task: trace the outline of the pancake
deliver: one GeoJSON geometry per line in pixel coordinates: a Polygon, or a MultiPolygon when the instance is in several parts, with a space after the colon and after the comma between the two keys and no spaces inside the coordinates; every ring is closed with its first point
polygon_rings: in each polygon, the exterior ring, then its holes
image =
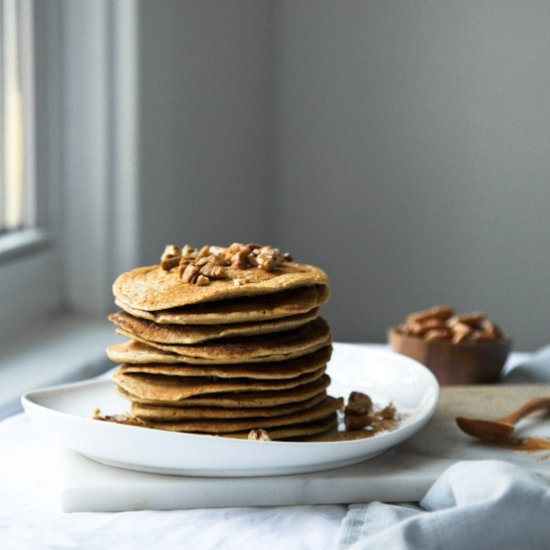
{"type": "Polygon", "coordinates": [[[156,311],[147,311],[135,308],[116,297],[115,302],[119,307],[135,317],[141,318],[160,324],[211,325],[263,321],[302,314],[307,312],[324,304],[330,298],[330,289],[325,285],[316,285],[255,297],[245,297],[215,302],[195,304],[172,309],[156,311]]]}
{"type": "Polygon", "coordinates": [[[246,296],[257,296],[276,293],[295,288],[328,284],[328,276],[320,269],[313,266],[291,262],[287,262],[270,271],[259,269],[237,269],[229,267],[226,270],[229,280],[214,280],[206,286],[182,282],[177,269],[165,271],[158,265],[140,267],[120,275],[113,284],[113,293],[117,299],[131,307],[146,311],[156,311],[188,305],[236,298],[246,296]],[[233,280],[245,276],[250,281],[241,285],[234,284],[233,280]]]}
{"type": "MultiPolygon", "coordinates": [[[[335,413],[326,418],[313,422],[282,427],[267,429],[267,433],[272,440],[288,440],[300,438],[302,440],[309,437],[330,431],[336,428],[338,424],[337,416],[335,413]]],[[[239,432],[224,434],[225,437],[244,439],[248,439],[249,431],[239,432]]]]}
{"type": "Polygon", "coordinates": [[[313,382],[301,385],[290,389],[273,391],[252,391],[228,393],[208,394],[172,401],[167,401],[161,397],[157,399],[143,398],[116,385],[115,389],[120,396],[135,403],[154,405],[165,405],[187,407],[223,407],[231,409],[276,407],[292,403],[301,403],[321,394],[325,394],[326,389],[330,383],[330,377],[325,374],[313,382]]]}
{"type": "Polygon", "coordinates": [[[332,415],[343,406],[343,399],[337,399],[327,396],[322,402],[305,410],[281,416],[266,418],[222,419],[203,419],[197,420],[191,419],[169,422],[163,422],[141,419],[147,427],[172,431],[182,432],[220,434],[260,428],[267,429],[274,427],[288,426],[313,422],[324,419],[332,415]]]}
{"type": "MultiPolygon", "coordinates": [[[[193,362],[175,354],[164,352],[141,343],[133,341],[129,341],[109,346],[106,350],[107,355],[110,360],[116,363],[141,364],[159,363],[168,364],[188,364],[193,362]]],[[[199,361],[198,364],[210,364],[206,361],[199,361]]]]}
{"type": "Polygon", "coordinates": [[[132,334],[138,335],[146,340],[168,344],[194,344],[222,338],[268,334],[290,330],[297,328],[317,318],[320,310],[315,308],[308,312],[292,316],[260,322],[242,323],[236,323],[228,325],[160,325],[154,322],[131,316],[127,313],[122,311],[108,315],[108,319],[118,327],[132,334]]]}
{"type": "MultiPolygon", "coordinates": [[[[338,424],[336,412],[320,420],[298,424],[269,428],[266,432],[271,440],[289,440],[308,441],[310,437],[332,431],[336,428],[338,424]]],[[[98,413],[93,417],[98,420],[149,428],[163,429],[162,422],[155,426],[148,424],[137,418],[127,415],[103,416],[98,413]]],[[[243,439],[248,439],[251,430],[245,430],[247,431],[209,434],[200,433],[203,435],[243,439]]],[[[168,425],[165,422],[164,426],[168,425]]]]}
{"type": "Polygon", "coordinates": [[[241,378],[264,379],[281,379],[294,378],[303,374],[316,371],[327,364],[331,356],[331,346],[325,346],[314,353],[287,361],[266,363],[223,365],[195,365],[191,366],[155,364],[136,365],[126,364],[121,366],[120,371],[127,374],[131,373],[152,374],[172,376],[195,377],[216,377],[222,379],[241,378]]]}
{"type": "MultiPolygon", "coordinates": [[[[151,363],[178,364],[202,365],[223,364],[238,364],[238,360],[225,362],[221,361],[214,361],[204,358],[195,358],[169,353],[135,341],[129,341],[119,344],[113,345],[107,348],[107,354],[110,360],[116,363],[129,364],[147,364],[151,363]]],[[[307,348],[305,352],[282,354],[277,355],[279,356],[251,358],[246,359],[246,363],[262,363],[283,361],[313,353],[318,350],[329,345],[331,340],[326,341],[328,342],[313,345],[311,348],[307,348]]]]}
{"type": "Polygon", "coordinates": [[[162,344],[145,339],[138,335],[127,330],[118,329],[116,333],[155,348],[187,358],[185,362],[195,362],[192,360],[200,360],[212,363],[232,363],[278,361],[311,353],[331,342],[331,333],[328,325],[321,317],[292,331],[278,333],[271,335],[266,335],[224,340],[192,345],[178,345],[162,344]]]}
{"type": "Polygon", "coordinates": [[[214,378],[186,377],[178,377],[144,374],[127,374],[118,369],[112,376],[113,381],[123,389],[142,398],[150,400],[179,401],[196,395],[245,391],[274,391],[282,389],[288,389],[317,380],[325,373],[325,367],[316,371],[304,374],[296,378],[276,380],[232,379],[223,380],[214,378]]]}
{"type": "Polygon", "coordinates": [[[305,410],[323,401],[327,397],[324,392],[306,401],[276,407],[258,408],[241,408],[187,407],[160,406],[148,405],[137,403],[132,403],[131,410],[132,415],[145,420],[149,419],[159,421],[173,421],[183,419],[227,419],[250,418],[259,418],[281,416],[305,410]]]}

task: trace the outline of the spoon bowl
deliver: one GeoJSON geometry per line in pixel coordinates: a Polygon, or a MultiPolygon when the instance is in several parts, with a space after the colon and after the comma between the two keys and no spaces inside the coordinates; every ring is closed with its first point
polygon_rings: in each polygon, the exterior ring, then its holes
{"type": "Polygon", "coordinates": [[[480,439],[490,441],[498,441],[506,439],[514,432],[515,425],[497,420],[489,420],[475,419],[463,417],[457,417],[456,421],[461,430],[471,436],[480,439]]]}
{"type": "Polygon", "coordinates": [[[517,410],[502,418],[493,420],[475,419],[463,417],[457,417],[456,421],[460,429],[470,436],[486,441],[501,441],[505,440],[513,433],[516,423],[526,416],[536,411],[546,409],[550,409],[550,397],[548,398],[539,398],[531,400],[517,410]]]}

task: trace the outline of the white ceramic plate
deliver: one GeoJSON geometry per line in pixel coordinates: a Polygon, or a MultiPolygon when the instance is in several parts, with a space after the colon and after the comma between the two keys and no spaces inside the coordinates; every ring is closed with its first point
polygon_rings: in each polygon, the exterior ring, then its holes
{"type": "Polygon", "coordinates": [[[329,442],[288,442],[252,441],[156,430],[92,420],[93,411],[99,407],[104,415],[128,411],[128,403],[116,394],[112,382],[107,379],[97,379],[30,392],[22,397],[23,406],[33,421],[57,438],[62,445],[104,464],[140,471],[181,475],[233,477],[292,474],[317,471],[350,465],[373,457],[409,438],[431,418],[438,401],[439,387],[433,375],[422,365],[401,355],[351,344],[335,344],[333,357],[329,365],[328,371],[332,379],[330,395],[348,397],[350,391],[362,391],[370,395],[376,404],[382,406],[392,401],[400,413],[406,413],[406,417],[394,431],[379,433],[369,439],[329,442]]]}

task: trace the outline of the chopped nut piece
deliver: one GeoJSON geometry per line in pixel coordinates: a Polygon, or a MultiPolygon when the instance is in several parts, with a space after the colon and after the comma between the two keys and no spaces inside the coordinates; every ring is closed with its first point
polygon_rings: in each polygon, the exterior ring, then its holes
{"type": "Polygon", "coordinates": [[[168,271],[174,267],[178,266],[180,259],[181,255],[181,251],[178,246],[172,245],[167,245],[161,257],[161,261],[160,265],[163,270],[168,271]]]}
{"type": "Polygon", "coordinates": [[[424,336],[426,341],[447,341],[451,339],[452,335],[450,328],[443,327],[445,328],[432,329],[427,332],[424,336]]]}
{"type": "Polygon", "coordinates": [[[185,244],[181,252],[182,257],[189,259],[193,259],[196,258],[197,254],[197,249],[188,245],[189,244],[185,244]]]}
{"type": "Polygon", "coordinates": [[[421,324],[417,323],[414,323],[410,324],[400,325],[399,329],[401,333],[406,335],[413,336],[419,336],[423,333],[423,329],[421,324]]]}
{"type": "Polygon", "coordinates": [[[184,269],[182,275],[182,281],[189,283],[195,283],[198,278],[200,273],[199,268],[192,264],[188,264],[184,269]]]}
{"type": "Polygon", "coordinates": [[[102,415],[100,409],[95,409],[92,418],[95,420],[131,425],[138,426],[145,426],[144,422],[128,413],[124,414],[108,415],[102,415]]]}
{"type": "Polygon", "coordinates": [[[477,327],[484,320],[486,316],[485,312],[481,311],[476,311],[469,313],[455,316],[449,320],[449,324],[453,324],[460,323],[468,325],[471,327],[477,327]]]}
{"type": "Polygon", "coordinates": [[[410,314],[407,318],[407,323],[419,323],[433,318],[446,320],[453,315],[454,309],[448,306],[436,306],[430,309],[410,314]]]}
{"type": "Polygon", "coordinates": [[[231,267],[238,269],[247,269],[250,265],[249,258],[248,258],[251,253],[251,249],[247,247],[243,247],[231,257],[231,267]]]}
{"type": "Polygon", "coordinates": [[[197,279],[196,283],[200,286],[205,286],[210,284],[210,279],[207,277],[201,274],[200,274],[197,279]]]}
{"type": "Polygon", "coordinates": [[[432,318],[427,320],[420,323],[420,334],[424,334],[433,329],[443,329],[447,327],[445,320],[436,318],[432,318]]]}
{"type": "Polygon", "coordinates": [[[494,323],[487,319],[483,321],[482,326],[485,332],[489,335],[494,339],[498,339],[502,338],[503,334],[500,328],[494,323]]]}
{"type": "Polygon", "coordinates": [[[282,263],[283,259],[280,255],[279,250],[270,246],[263,246],[259,251],[257,258],[257,263],[260,268],[266,271],[271,271],[278,265],[282,263]]]}
{"type": "Polygon", "coordinates": [[[227,276],[225,271],[222,266],[216,265],[214,258],[207,263],[203,266],[201,270],[201,274],[212,279],[225,279],[227,276]]]}
{"type": "Polygon", "coordinates": [[[379,412],[379,416],[383,419],[388,420],[393,420],[396,416],[396,406],[391,403],[390,403],[379,412]]]}
{"type": "Polygon", "coordinates": [[[361,392],[354,391],[349,394],[348,403],[344,412],[349,415],[363,415],[371,412],[373,404],[371,398],[367,395],[361,392]]]}
{"type": "Polygon", "coordinates": [[[459,343],[465,341],[469,339],[472,333],[472,327],[463,323],[457,322],[452,325],[453,335],[451,339],[452,343],[459,343]]]}
{"type": "Polygon", "coordinates": [[[249,440],[262,441],[271,441],[271,439],[268,433],[268,432],[263,429],[259,428],[260,429],[254,429],[249,432],[248,437],[249,440]]]}

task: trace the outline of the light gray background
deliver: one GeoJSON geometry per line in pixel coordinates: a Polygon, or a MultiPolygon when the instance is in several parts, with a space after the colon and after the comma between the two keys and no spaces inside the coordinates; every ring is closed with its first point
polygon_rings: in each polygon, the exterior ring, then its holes
{"type": "Polygon", "coordinates": [[[387,326],[400,321],[407,312],[445,302],[463,311],[482,308],[514,336],[517,349],[530,350],[549,342],[550,254],[548,242],[550,199],[550,3],[542,1],[462,0],[276,1],[140,1],[138,69],[140,214],[138,239],[141,263],[156,262],[164,244],[251,241],[269,242],[293,253],[298,260],[322,265],[332,278],[333,297],[325,312],[338,340],[384,341],[387,326]]]}

